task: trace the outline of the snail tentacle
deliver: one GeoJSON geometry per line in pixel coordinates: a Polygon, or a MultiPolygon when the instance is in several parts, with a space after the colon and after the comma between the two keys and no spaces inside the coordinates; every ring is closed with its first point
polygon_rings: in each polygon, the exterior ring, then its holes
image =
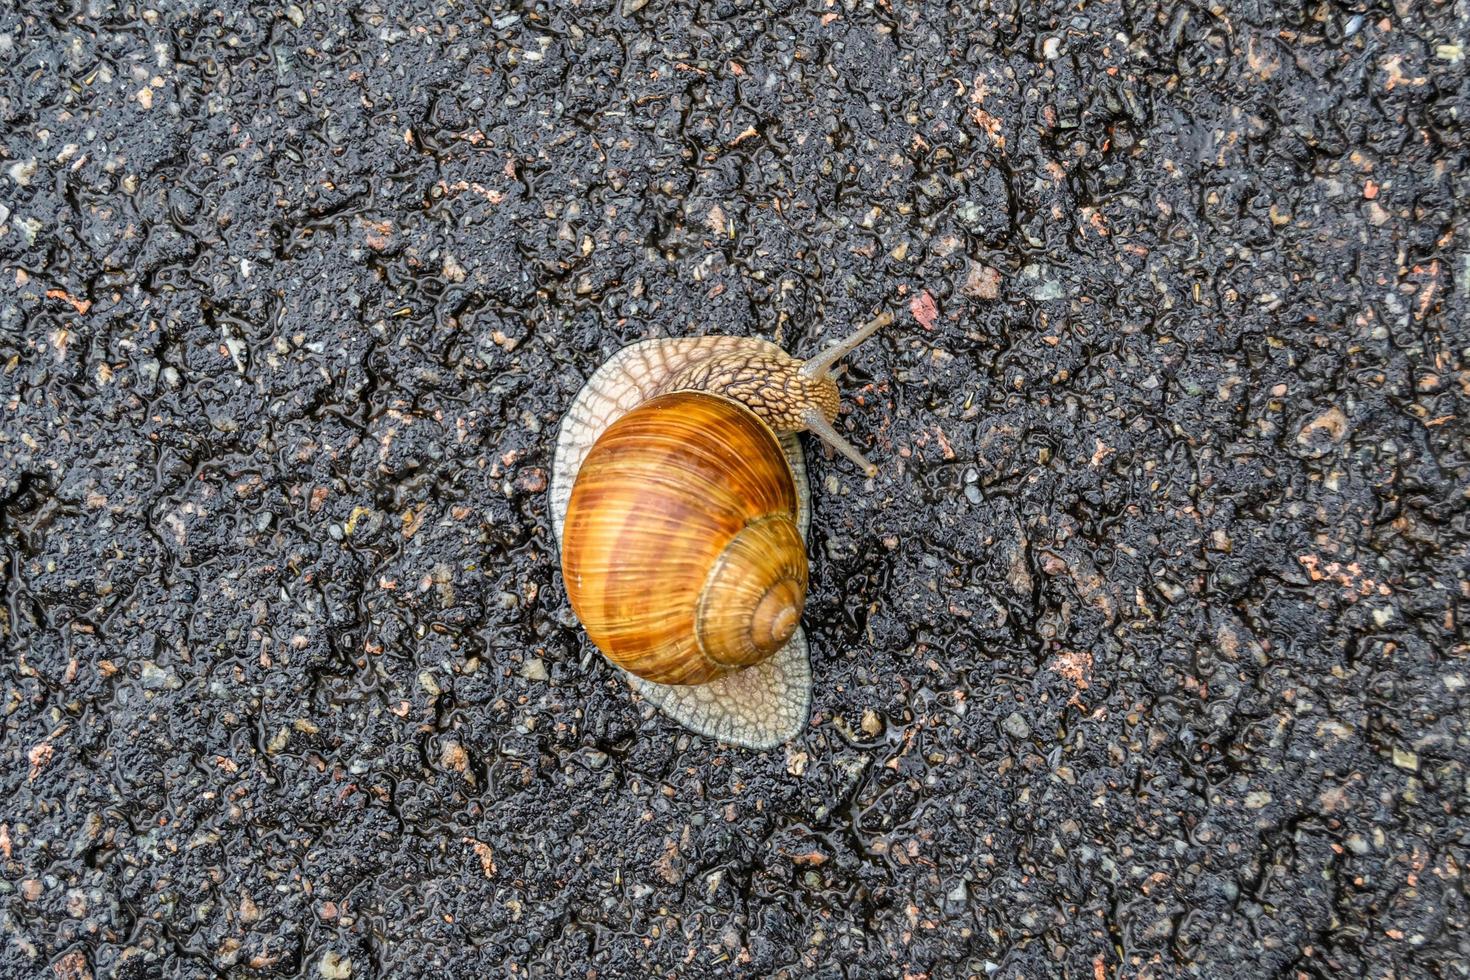
{"type": "Polygon", "coordinates": [[[878,467],[872,463],[854,446],[834,428],[820,412],[814,409],[810,409],[802,416],[807,429],[819,437],[863,469],[865,475],[871,478],[877,475],[879,471],[878,467]]]}
{"type": "Polygon", "coordinates": [[[835,343],[803,363],[800,372],[806,377],[815,379],[826,377],[837,362],[855,350],[880,329],[892,322],[893,318],[891,312],[885,311],[862,326],[850,336],[835,343]]]}

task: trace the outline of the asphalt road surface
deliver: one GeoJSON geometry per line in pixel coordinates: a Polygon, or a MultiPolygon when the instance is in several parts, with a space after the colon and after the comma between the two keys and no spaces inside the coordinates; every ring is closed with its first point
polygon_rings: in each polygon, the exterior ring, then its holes
{"type": "Polygon", "coordinates": [[[49,4],[19,0],[0,16],[0,976],[65,979],[170,977],[1401,978],[1469,976],[1470,440],[1467,9],[1464,3],[679,3],[49,4]],[[636,698],[587,643],[566,602],[546,503],[552,442],[569,399],[603,359],[638,338],[724,333],[765,337],[807,354],[883,308],[897,321],[849,361],[839,428],[882,467],[874,479],[808,441],[815,503],[807,625],[816,682],[810,726],[781,751],[749,753],[685,733],[636,698]]]}

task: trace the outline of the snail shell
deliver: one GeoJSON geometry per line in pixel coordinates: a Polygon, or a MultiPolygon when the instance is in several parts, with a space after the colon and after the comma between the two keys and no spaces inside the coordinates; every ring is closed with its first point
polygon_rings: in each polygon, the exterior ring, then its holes
{"type": "Polygon", "coordinates": [[[724,397],[703,392],[683,391],[652,398],[607,427],[584,461],[570,498],[563,534],[563,571],[571,604],[595,645],[622,669],[659,684],[699,685],[767,659],[789,641],[799,620],[807,585],[807,559],[797,520],[797,493],[790,467],[774,434],[748,409],[724,397]]]}
{"type": "Polygon", "coordinates": [[[625,673],[636,690],[684,726],[707,736],[757,749],[771,748],[792,738],[806,724],[811,694],[811,669],[799,619],[808,581],[804,543],[811,515],[806,470],[796,431],[814,430],[872,474],[873,468],[831,428],[838,394],[827,370],[891,317],[884,315],[817,357],[803,363],[765,340],[719,336],[650,340],[625,348],[598,369],[580,391],[563,420],[554,460],[549,501],[570,603],[596,646],[625,673]]]}

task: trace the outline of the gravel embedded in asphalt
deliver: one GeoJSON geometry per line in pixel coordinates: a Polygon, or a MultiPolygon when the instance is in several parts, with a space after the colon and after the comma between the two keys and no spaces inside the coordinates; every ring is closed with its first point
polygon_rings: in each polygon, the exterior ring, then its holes
{"type": "Polygon", "coordinates": [[[1467,84],[1464,5],[720,3],[51,5],[22,0],[0,12],[0,753],[0,975],[19,977],[1171,977],[1465,977],[1467,968],[1470,544],[1467,84]],[[635,339],[711,333],[763,336],[806,354],[882,308],[898,320],[848,361],[840,429],[882,467],[874,480],[808,439],[815,508],[807,623],[816,683],[810,728],[782,750],[752,754],[687,734],[635,698],[587,643],[566,603],[545,499],[559,415],[597,364],[635,339]]]}

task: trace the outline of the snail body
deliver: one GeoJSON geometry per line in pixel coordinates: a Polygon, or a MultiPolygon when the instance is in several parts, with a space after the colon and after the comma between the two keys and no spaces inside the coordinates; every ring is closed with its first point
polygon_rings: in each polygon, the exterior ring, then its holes
{"type": "Polygon", "coordinates": [[[551,509],[570,604],[593,642],[643,696],[690,730],[752,748],[770,748],[793,737],[805,725],[812,689],[806,641],[799,624],[807,587],[806,539],[811,504],[798,431],[816,431],[871,475],[876,470],[831,427],[839,406],[831,366],[892,318],[884,315],[808,362],[796,359],[765,340],[720,336],[650,340],[622,349],[593,374],[566,412],[558,438],[550,490],[551,509]]]}

